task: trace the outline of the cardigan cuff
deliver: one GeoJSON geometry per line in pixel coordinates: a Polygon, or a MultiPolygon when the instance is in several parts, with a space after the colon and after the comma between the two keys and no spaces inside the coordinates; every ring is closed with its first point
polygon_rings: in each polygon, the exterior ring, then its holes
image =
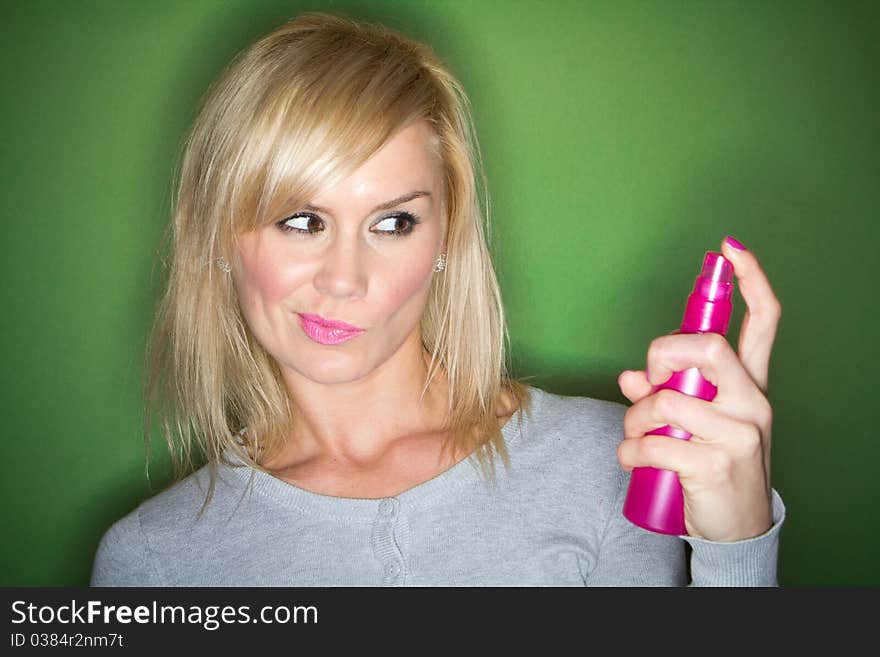
{"type": "Polygon", "coordinates": [[[755,537],[731,542],[719,542],[683,535],[679,537],[691,545],[691,586],[740,587],[757,587],[778,586],[777,577],[777,566],[780,529],[785,519],[786,511],[783,501],[776,490],[772,488],[772,502],[773,524],[765,533],[755,537]]]}

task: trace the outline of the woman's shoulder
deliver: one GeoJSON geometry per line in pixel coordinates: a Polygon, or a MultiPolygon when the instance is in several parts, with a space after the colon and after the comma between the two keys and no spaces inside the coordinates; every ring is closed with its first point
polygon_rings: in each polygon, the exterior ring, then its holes
{"type": "Polygon", "coordinates": [[[554,460],[571,463],[573,467],[584,468],[592,472],[600,470],[606,471],[616,479],[619,468],[616,456],[617,449],[623,437],[623,419],[628,407],[619,402],[578,395],[565,395],[530,386],[532,409],[524,437],[538,450],[550,454],[554,460]]]}
{"type": "Polygon", "coordinates": [[[569,436],[582,440],[586,438],[598,439],[610,438],[617,443],[622,438],[623,418],[629,406],[619,402],[578,395],[564,395],[529,385],[532,408],[533,422],[536,430],[569,436]]]}
{"type": "Polygon", "coordinates": [[[514,434],[510,452],[513,466],[511,481],[524,492],[523,499],[540,500],[539,506],[573,532],[598,534],[611,513],[624,485],[624,474],[617,459],[617,449],[623,438],[623,417],[628,407],[620,403],[581,395],[565,395],[530,386],[532,411],[520,434],[514,434]]]}
{"type": "Polygon", "coordinates": [[[242,488],[226,466],[217,469],[210,503],[202,508],[206,500],[210,483],[210,467],[204,466],[143,501],[135,508],[111,524],[101,537],[96,553],[90,586],[150,586],[156,576],[149,555],[180,552],[195,540],[194,532],[211,532],[213,527],[228,518],[241,496],[242,488]]]}

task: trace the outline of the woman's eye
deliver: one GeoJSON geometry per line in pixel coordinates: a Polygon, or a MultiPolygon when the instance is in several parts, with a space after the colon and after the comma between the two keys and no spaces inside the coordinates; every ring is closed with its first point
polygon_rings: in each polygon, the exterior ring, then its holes
{"type": "Polygon", "coordinates": [[[279,228],[286,232],[294,232],[306,234],[321,232],[323,228],[312,229],[315,226],[321,224],[321,220],[314,215],[304,214],[299,215],[293,215],[278,222],[279,228]],[[298,222],[298,226],[293,224],[298,222]]]}
{"type": "Polygon", "coordinates": [[[384,234],[402,236],[407,235],[412,232],[414,226],[419,223],[418,218],[410,213],[403,212],[393,215],[382,220],[374,225],[378,228],[384,226],[384,229],[379,229],[378,232],[384,234]]]}

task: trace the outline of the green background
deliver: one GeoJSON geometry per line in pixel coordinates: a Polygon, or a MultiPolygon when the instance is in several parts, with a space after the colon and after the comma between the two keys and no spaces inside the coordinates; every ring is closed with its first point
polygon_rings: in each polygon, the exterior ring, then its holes
{"type": "MultiPolygon", "coordinates": [[[[880,183],[878,12],[868,3],[752,2],[384,2],[186,1],[2,1],[2,198],[3,202],[2,337],[4,431],[2,585],[87,585],[96,543],[108,526],[148,496],[139,400],[143,349],[160,278],[151,271],[169,208],[172,176],[182,141],[203,91],[237,51],[304,9],[340,10],[356,18],[378,20],[431,44],[462,81],[472,98],[493,201],[494,252],[509,319],[515,373],[553,392],[625,401],[615,383],[619,371],[643,368],[649,341],[676,328],[703,254],[731,233],[757,254],[784,308],[772,361],[769,396],[774,408],[773,482],[788,506],[779,563],[780,584],[789,586],[880,585],[876,415],[878,244],[877,190],[880,183]]],[[[729,338],[735,346],[745,305],[737,291],[729,338]]],[[[155,491],[168,479],[165,461],[151,473],[155,491]]]]}

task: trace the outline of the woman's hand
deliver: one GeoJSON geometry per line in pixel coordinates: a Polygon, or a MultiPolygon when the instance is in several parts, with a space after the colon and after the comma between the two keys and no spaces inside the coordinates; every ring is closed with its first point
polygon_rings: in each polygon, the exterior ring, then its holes
{"type": "Polygon", "coordinates": [[[625,470],[646,465],[677,472],[683,489],[685,524],[689,535],[715,541],[734,541],[761,535],[772,526],[770,463],[772,409],[766,397],[770,356],[782,308],[754,254],[748,250],[738,251],[724,241],[721,253],[732,263],[747,309],[742,324],[737,355],[724,337],[717,334],[669,334],[653,340],[647,353],[647,371],[623,371],[618,380],[622,392],[633,404],[624,415],[624,438],[618,450],[618,459],[625,470]],[[653,394],[654,387],[668,380],[674,372],[698,366],[702,376],[718,388],[716,396],[711,403],[667,388],[653,394]],[[668,424],[693,434],[689,441],[644,433],[668,424]]]}

